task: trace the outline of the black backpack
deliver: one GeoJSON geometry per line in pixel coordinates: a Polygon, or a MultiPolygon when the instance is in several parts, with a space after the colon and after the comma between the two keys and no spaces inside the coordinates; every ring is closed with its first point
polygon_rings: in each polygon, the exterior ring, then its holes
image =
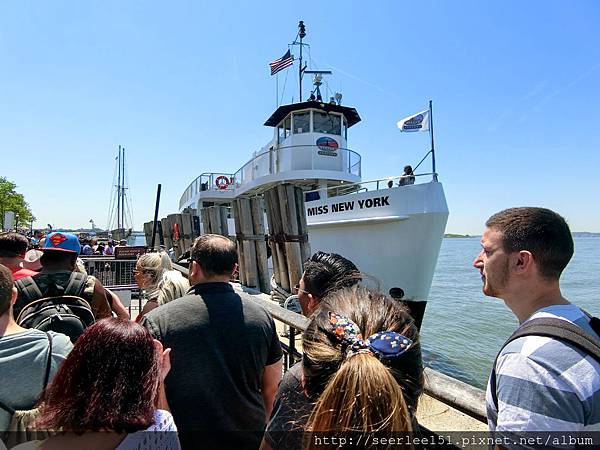
{"type": "Polygon", "coordinates": [[[87,327],[96,322],[90,304],[81,297],[88,279],[87,275],[74,271],[70,276],[66,287],[55,285],[44,294],[33,278],[28,276],[14,283],[26,301],[16,319],[17,324],[25,328],[34,328],[43,331],[52,331],[67,335],[74,343],[87,327]]]}
{"type": "MultiPolygon", "coordinates": [[[[496,376],[496,368],[497,360],[505,346],[515,340],[521,337],[533,335],[538,336],[551,337],[564,342],[570,344],[586,353],[600,364],[600,341],[578,326],[565,320],[556,318],[539,318],[527,322],[514,332],[505,343],[496,357],[493,364],[490,379],[490,392],[495,408],[498,409],[497,387],[496,376]]],[[[596,334],[600,335],[600,319],[591,316],[583,311],[590,319],[589,323],[591,327],[596,334]]]]}

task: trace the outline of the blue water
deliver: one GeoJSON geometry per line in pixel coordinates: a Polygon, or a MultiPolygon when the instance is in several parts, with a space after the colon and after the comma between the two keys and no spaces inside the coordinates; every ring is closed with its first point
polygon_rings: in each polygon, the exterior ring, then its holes
{"type": "MultiPolygon", "coordinates": [[[[442,244],[423,324],[421,337],[426,364],[435,369],[479,387],[485,387],[493,359],[504,342],[517,327],[517,321],[502,300],[484,296],[481,291],[482,284],[479,272],[472,267],[472,262],[480,250],[480,237],[445,239],[442,244]]],[[[600,237],[576,237],[575,242],[575,254],[561,278],[561,287],[566,298],[596,316],[600,315],[600,237]]]]}

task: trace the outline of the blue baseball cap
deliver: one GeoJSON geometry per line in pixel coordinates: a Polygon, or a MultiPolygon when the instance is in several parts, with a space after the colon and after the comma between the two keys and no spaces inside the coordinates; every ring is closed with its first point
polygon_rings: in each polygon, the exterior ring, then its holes
{"type": "Polygon", "coordinates": [[[45,239],[44,246],[39,250],[46,251],[50,250],[66,252],[80,254],[81,246],[77,237],[77,236],[71,233],[54,232],[47,235],[45,239]]]}

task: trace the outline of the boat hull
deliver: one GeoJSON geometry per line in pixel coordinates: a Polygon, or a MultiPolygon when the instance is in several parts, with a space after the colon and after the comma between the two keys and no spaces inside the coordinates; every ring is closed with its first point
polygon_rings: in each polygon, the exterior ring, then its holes
{"type": "Polygon", "coordinates": [[[423,184],[376,190],[315,201],[306,203],[307,218],[311,251],[335,252],[353,261],[367,277],[367,283],[387,293],[393,288],[402,288],[405,299],[423,301],[428,297],[449,213],[441,183],[433,182],[423,184]]]}

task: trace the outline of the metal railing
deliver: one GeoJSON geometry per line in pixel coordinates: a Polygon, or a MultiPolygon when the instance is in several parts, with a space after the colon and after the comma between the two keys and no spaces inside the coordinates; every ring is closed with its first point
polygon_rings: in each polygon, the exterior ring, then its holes
{"type": "Polygon", "coordinates": [[[237,189],[250,182],[261,177],[274,174],[300,170],[328,170],[361,177],[361,155],[354,151],[346,148],[322,148],[315,145],[298,145],[275,148],[258,154],[245,164],[233,174],[217,172],[211,173],[203,173],[191,182],[180,199],[179,206],[181,210],[197,193],[205,191],[224,191],[237,189]],[[220,177],[225,177],[228,182],[226,186],[218,188],[216,180],[220,177]]]}
{"type": "Polygon", "coordinates": [[[119,296],[131,316],[133,311],[141,311],[143,300],[136,282],[133,275],[133,270],[136,266],[137,260],[118,260],[111,256],[81,256],[87,274],[93,276],[98,279],[103,286],[119,296]],[[119,295],[120,291],[128,291],[129,293],[127,302],[119,295]],[[134,297],[138,300],[133,302],[134,297]]]}
{"type": "Polygon", "coordinates": [[[236,188],[263,176],[291,171],[306,170],[329,170],[361,177],[361,155],[354,151],[346,148],[327,149],[314,145],[297,145],[274,148],[256,155],[234,174],[236,188]],[[326,158],[337,158],[335,160],[326,158]]]}
{"type": "MultiPolygon", "coordinates": [[[[327,196],[330,197],[354,193],[367,192],[370,190],[386,189],[394,187],[401,187],[406,185],[401,184],[402,180],[406,180],[411,178],[415,179],[419,177],[431,176],[435,179],[437,179],[437,173],[430,172],[430,173],[415,174],[408,176],[398,176],[388,177],[354,183],[345,183],[333,186],[327,187],[327,196]]],[[[305,191],[305,194],[322,191],[319,189],[313,189],[315,190],[305,191]]],[[[410,185],[415,183],[405,184],[410,185]]]]}
{"type": "Polygon", "coordinates": [[[86,271],[90,275],[95,277],[106,287],[118,287],[136,284],[133,274],[133,270],[136,265],[136,260],[117,260],[110,256],[91,256],[87,257],[82,257],[86,271]]]}

